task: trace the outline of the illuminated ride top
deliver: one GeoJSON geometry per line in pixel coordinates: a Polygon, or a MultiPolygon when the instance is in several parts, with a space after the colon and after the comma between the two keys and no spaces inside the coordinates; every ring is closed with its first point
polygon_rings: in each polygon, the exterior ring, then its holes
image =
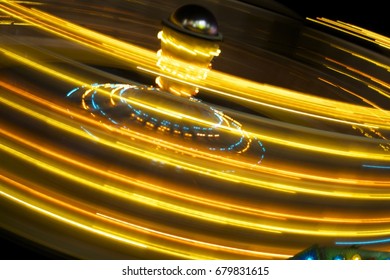
{"type": "Polygon", "coordinates": [[[214,57],[220,54],[218,42],[222,40],[222,36],[219,32],[217,22],[213,14],[203,7],[196,5],[186,5],[177,9],[167,20],[163,20],[163,30],[159,32],[158,37],[161,41],[161,50],[158,51],[158,65],[161,69],[162,75],[156,79],[156,83],[163,89],[180,96],[195,96],[198,92],[198,88],[194,85],[207,77],[207,73],[211,68],[211,62],[214,57]]]}
{"type": "Polygon", "coordinates": [[[209,151],[231,151],[237,153],[246,152],[251,146],[252,142],[256,143],[255,147],[260,153],[260,162],[263,158],[265,150],[260,140],[253,141],[241,128],[241,124],[230,117],[193,97],[199,90],[196,84],[207,78],[207,74],[210,70],[212,58],[220,54],[218,42],[222,41],[222,36],[219,32],[217,22],[213,14],[204,7],[190,4],[180,7],[166,20],[162,20],[163,28],[157,36],[161,41],[161,49],[157,52],[160,74],[156,79],[156,83],[159,87],[131,84],[117,84],[113,83],[95,84],[71,90],[67,96],[80,101],[83,108],[91,113],[95,117],[101,116],[110,124],[124,129],[147,128],[169,135],[179,136],[185,139],[196,139],[198,143],[205,141],[209,151]]]}

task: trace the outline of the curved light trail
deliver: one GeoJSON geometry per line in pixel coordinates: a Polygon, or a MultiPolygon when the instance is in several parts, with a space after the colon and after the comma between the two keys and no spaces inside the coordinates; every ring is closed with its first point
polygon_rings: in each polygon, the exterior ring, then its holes
{"type": "MultiPolygon", "coordinates": [[[[45,5],[19,4],[13,1],[1,1],[1,12],[21,22],[23,27],[42,31],[50,38],[71,44],[73,50],[57,51],[19,42],[11,36],[3,35],[10,43],[0,45],[0,52],[9,64],[2,69],[3,77],[0,81],[0,107],[3,116],[0,122],[0,196],[2,203],[2,227],[79,258],[90,258],[93,253],[105,258],[256,259],[286,259],[313,243],[340,243],[359,244],[380,246],[388,242],[390,234],[390,178],[388,170],[390,166],[390,112],[388,107],[342,83],[337,84],[329,78],[319,77],[320,82],[358,100],[355,104],[256,82],[213,70],[209,72],[207,80],[196,86],[210,98],[222,98],[249,110],[243,111],[195,99],[182,99],[139,82],[126,79],[81,63],[72,57],[73,52],[85,52],[149,77],[159,75],[156,52],[118,40],[45,11],[45,5]],[[62,248],[53,232],[70,232],[68,239],[70,247],[62,248]],[[17,66],[33,76],[20,81],[12,66],[17,66]],[[77,247],[81,241],[94,248],[90,253],[77,247]],[[15,222],[7,212],[13,213],[25,222],[15,222]],[[156,99],[144,98],[145,94],[156,95],[156,99]]],[[[389,99],[390,85],[383,78],[331,57],[320,58],[327,70],[365,86],[385,99],[389,99]]],[[[335,44],[334,49],[388,71],[388,65],[335,44]]],[[[313,20],[351,33],[358,28],[324,19],[313,20]]],[[[386,48],[389,40],[377,34],[361,31],[370,41],[386,48]]]]}

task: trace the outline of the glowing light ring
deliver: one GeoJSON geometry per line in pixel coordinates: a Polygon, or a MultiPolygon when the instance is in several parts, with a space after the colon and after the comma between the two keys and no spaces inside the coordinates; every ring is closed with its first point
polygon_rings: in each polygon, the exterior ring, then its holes
{"type": "MultiPolygon", "coordinates": [[[[96,112],[102,117],[110,122],[110,125],[120,126],[121,128],[128,129],[129,121],[135,121],[139,124],[143,124],[147,128],[183,136],[187,138],[208,139],[221,139],[221,135],[217,128],[224,123],[236,129],[241,135],[235,142],[219,147],[211,146],[207,148],[211,151],[215,151],[244,153],[250,147],[252,140],[241,128],[241,124],[212,107],[207,107],[215,120],[213,127],[201,126],[197,124],[193,124],[166,119],[158,115],[139,108],[127,102],[128,99],[134,90],[138,93],[146,94],[150,92],[158,94],[160,90],[154,87],[140,86],[128,84],[119,84],[109,83],[101,84],[95,83],[88,87],[74,88],[65,95],[68,97],[72,97],[78,93],[80,95],[82,107],[89,112],[95,117],[96,112]],[[99,94],[98,88],[108,89],[112,92],[108,95],[99,94]],[[121,112],[125,108],[127,110],[114,118],[113,114],[121,112]],[[103,103],[99,98],[106,98],[103,103]],[[114,101],[119,99],[119,102],[114,101]]],[[[260,148],[261,152],[259,163],[263,160],[265,149],[261,141],[257,140],[256,141],[260,148]]],[[[193,97],[189,99],[196,107],[196,103],[203,103],[193,97]]],[[[86,133],[90,134],[92,133],[86,130],[86,133]]]]}

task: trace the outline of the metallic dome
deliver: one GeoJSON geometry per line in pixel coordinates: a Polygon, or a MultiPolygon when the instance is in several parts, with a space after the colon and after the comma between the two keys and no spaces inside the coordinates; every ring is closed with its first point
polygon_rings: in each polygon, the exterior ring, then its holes
{"type": "Polygon", "coordinates": [[[163,20],[163,23],[183,33],[211,40],[221,40],[222,36],[218,30],[218,24],[216,19],[214,15],[207,9],[201,6],[193,4],[189,4],[180,7],[173,12],[170,16],[168,20],[163,20]]]}

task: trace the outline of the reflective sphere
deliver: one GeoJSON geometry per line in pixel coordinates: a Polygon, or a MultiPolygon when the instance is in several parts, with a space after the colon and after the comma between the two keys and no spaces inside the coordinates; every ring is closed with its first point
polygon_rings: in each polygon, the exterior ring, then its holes
{"type": "Polygon", "coordinates": [[[193,4],[189,4],[180,7],[175,11],[171,15],[168,21],[178,28],[185,29],[181,31],[186,31],[190,33],[195,33],[192,35],[204,35],[207,37],[214,37],[219,40],[221,36],[218,31],[218,26],[217,21],[214,15],[207,9],[201,6],[193,4]]]}

